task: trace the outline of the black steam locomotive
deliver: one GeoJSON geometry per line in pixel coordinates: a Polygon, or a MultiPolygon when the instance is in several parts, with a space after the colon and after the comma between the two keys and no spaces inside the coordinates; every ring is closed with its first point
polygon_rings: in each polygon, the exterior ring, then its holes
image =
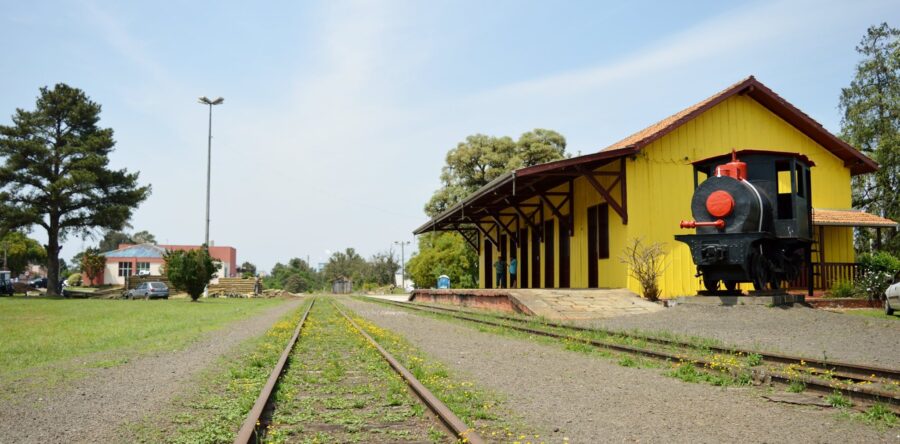
{"type": "Polygon", "coordinates": [[[744,150],[694,162],[694,192],[691,205],[694,221],[681,221],[681,228],[696,228],[696,235],[675,235],[676,240],[683,242],[689,246],[704,287],[711,292],[733,292],[741,282],[752,282],[757,291],[780,289],[782,282],[795,279],[803,269],[809,269],[812,238],[810,168],[815,164],[805,156],[798,154],[752,150],[744,150]]]}

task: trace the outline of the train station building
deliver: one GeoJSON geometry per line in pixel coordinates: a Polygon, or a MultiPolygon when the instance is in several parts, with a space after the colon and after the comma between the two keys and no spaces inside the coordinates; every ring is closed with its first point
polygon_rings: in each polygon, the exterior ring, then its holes
{"type": "MultiPolygon", "coordinates": [[[[678,223],[692,219],[690,204],[695,184],[692,162],[744,150],[794,153],[807,157],[815,166],[811,169],[812,221],[814,228],[812,253],[814,289],[826,289],[839,280],[851,280],[855,271],[853,227],[896,229],[897,222],[851,209],[851,177],[876,171],[876,162],[842,140],[751,76],[704,100],[594,153],[516,170],[499,177],[415,230],[415,235],[437,231],[458,231],[479,253],[479,287],[495,288],[493,264],[497,258],[516,258],[519,268],[517,288],[626,288],[640,294],[640,286],[619,259],[623,249],[632,238],[664,244],[666,269],[659,283],[664,297],[696,294],[702,288],[688,246],[674,240],[675,234],[688,234],[678,223]]],[[[807,288],[804,277],[792,286],[807,288]]]]}

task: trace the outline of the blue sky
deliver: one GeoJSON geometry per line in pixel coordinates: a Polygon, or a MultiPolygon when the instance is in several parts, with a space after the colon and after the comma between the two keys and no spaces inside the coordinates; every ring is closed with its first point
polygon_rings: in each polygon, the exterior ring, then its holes
{"type": "MultiPolygon", "coordinates": [[[[537,127],[555,129],[567,137],[571,154],[593,152],[752,74],[832,131],[839,131],[838,95],[851,79],[858,57],[854,48],[869,25],[900,18],[900,3],[893,1],[616,2],[536,1],[109,2],[97,1],[22,2],[3,0],[0,5],[0,41],[5,42],[0,67],[0,123],[7,124],[16,107],[32,108],[40,86],[63,82],[80,88],[103,106],[102,124],[115,130],[117,145],[112,166],[141,172],[141,181],[153,184],[153,195],[134,213],[134,230],[150,230],[163,243],[199,243],[203,240],[207,110],[195,101],[201,95],[226,97],[225,104],[213,110],[213,177],[211,237],[217,245],[235,245],[239,258],[268,269],[277,261],[309,256],[314,264],[325,260],[329,252],[351,246],[367,256],[389,248],[393,240],[412,240],[411,230],[426,220],[421,207],[436,188],[445,153],[471,133],[514,136],[537,127]]],[[[69,239],[61,255],[68,259],[93,240],[69,239]]]]}

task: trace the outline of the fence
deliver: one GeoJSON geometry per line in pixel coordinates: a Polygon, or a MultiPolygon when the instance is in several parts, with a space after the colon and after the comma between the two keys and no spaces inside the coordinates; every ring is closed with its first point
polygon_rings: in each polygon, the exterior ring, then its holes
{"type": "MultiPolygon", "coordinates": [[[[852,283],[859,277],[860,271],[859,263],[845,263],[827,262],[825,263],[813,263],[813,288],[817,290],[830,290],[837,282],[846,281],[852,283]]],[[[803,266],[800,273],[799,277],[790,283],[790,288],[795,289],[804,289],[808,288],[808,274],[805,266],[803,266]]]]}

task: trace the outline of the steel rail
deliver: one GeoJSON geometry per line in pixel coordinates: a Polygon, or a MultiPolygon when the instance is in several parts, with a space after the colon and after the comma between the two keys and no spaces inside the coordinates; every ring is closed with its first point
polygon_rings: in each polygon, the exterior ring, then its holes
{"type": "Polygon", "coordinates": [[[374,346],[390,365],[407,383],[412,390],[456,437],[466,442],[474,444],[483,444],[484,440],[474,429],[469,427],[457,416],[392,355],[385,349],[338,306],[335,302],[331,301],[337,311],[363,336],[374,346]]]}
{"type": "MultiPolygon", "coordinates": [[[[701,347],[717,353],[739,353],[747,355],[754,354],[759,355],[764,362],[794,365],[801,365],[805,368],[813,368],[822,373],[827,372],[835,377],[858,381],[879,382],[878,378],[894,381],[900,381],[900,370],[874,366],[868,366],[838,361],[829,361],[812,358],[796,357],[779,353],[749,350],[732,347],[723,347],[711,345],[701,347]]],[[[600,333],[642,340],[666,346],[700,348],[701,346],[682,341],[660,338],[604,329],[578,326],[543,320],[534,320],[546,326],[574,331],[600,333]]],[[[478,314],[463,310],[429,305],[391,301],[384,301],[391,304],[416,309],[423,307],[429,309],[464,314],[478,314]]],[[[503,315],[491,315],[496,318],[521,323],[534,322],[529,320],[503,315]]]]}
{"type": "MultiPolygon", "coordinates": [[[[582,343],[591,346],[663,360],[689,363],[699,368],[711,368],[713,362],[700,358],[695,358],[668,352],[652,350],[631,346],[566,335],[532,328],[507,324],[456,314],[448,314],[430,310],[424,307],[433,308],[429,306],[418,306],[390,301],[379,301],[405,308],[437,314],[443,314],[459,319],[482,324],[510,329],[531,334],[582,343]]],[[[849,396],[853,396],[875,402],[886,402],[896,409],[900,406],[900,392],[890,392],[866,386],[841,386],[839,381],[830,381],[811,376],[793,375],[778,371],[768,371],[760,369],[750,369],[753,379],[759,381],[775,381],[787,384],[796,381],[803,382],[808,388],[821,393],[829,394],[837,390],[849,396]]],[[[696,347],[683,343],[687,346],[696,347]]]]}
{"type": "Polygon", "coordinates": [[[233,444],[246,444],[258,441],[258,429],[260,424],[261,417],[282,374],[286,363],[299,337],[300,333],[311,310],[316,301],[315,297],[308,306],[294,331],[293,335],[283,351],[279,359],[245,420],[236,437],[233,444]],[[257,440],[251,441],[255,436],[257,440]]]}

